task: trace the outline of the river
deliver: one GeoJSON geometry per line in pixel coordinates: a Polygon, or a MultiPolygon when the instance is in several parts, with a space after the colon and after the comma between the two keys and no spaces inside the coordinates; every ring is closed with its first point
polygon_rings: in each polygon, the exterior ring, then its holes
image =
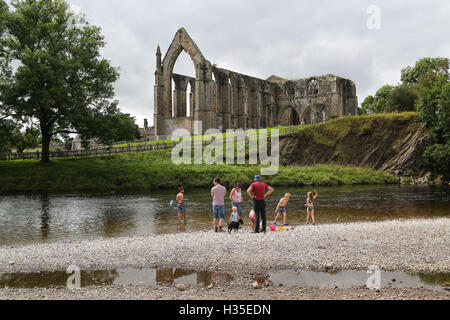
{"type": "MultiPolygon", "coordinates": [[[[175,199],[175,192],[163,191],[147,193],[109,194],[54,194],[8,195],[0,196],[0,245],[18,245],[51,241],[134,236],[145,236],[181,232],[189,232],[211,228],[212,220],[210,190],[186,190],[188,221],[186,225],[179,226],[176,208],[169,205],[170,201],[175,199]]],[[[450,188],[446,186],[395,186],[377,185],[375,186],[350,186],[326,187],[318,189],[320,195],[316,203],[316,219],[321,224],[420,218],[450,217],[450,188]]],[[[290,192],[293,196],[288,207],[288,223],[292,225],[305,224],[306,212],[304,205],[307,193],[312,188],[278,188],[268,201],[268,221],[272,222],[275,216],[274,210],[283,193],[290,192]]],[[[252,205],[247,196],[244,205],[245,221],[248,226],[248,212],[252,205]]],[[[227,202],[227,216],[229,217],[231,205],[227,202]]]]}

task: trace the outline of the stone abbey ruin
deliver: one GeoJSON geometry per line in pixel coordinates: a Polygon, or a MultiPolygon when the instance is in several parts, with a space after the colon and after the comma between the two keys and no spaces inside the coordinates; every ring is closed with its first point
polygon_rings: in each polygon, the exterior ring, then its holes
{"type": "Polygon", "coordinates": [[[287,80],[274,76],[264,80],[214,66],[207,60],[184,28],[180,28],[177,32],[163,60],[159,46],[156,56],[154,119],[154,128],[144,128],[153,138],[171,135],[175,129],[185,129],[195,135],[212,128],[224,131],[228,129],[256,129],[288,125],[311,124],[350,115],[356,115],[358,103],[355,85],[353,81],[330,75],[297,80],[287,80]],[[173,73],[175,63],[183,50],[190,56],[195,67],[196,78],[173,73]],[[202,132],[198,132],[193,126],[196,121],[202,122],[202,132]]]}

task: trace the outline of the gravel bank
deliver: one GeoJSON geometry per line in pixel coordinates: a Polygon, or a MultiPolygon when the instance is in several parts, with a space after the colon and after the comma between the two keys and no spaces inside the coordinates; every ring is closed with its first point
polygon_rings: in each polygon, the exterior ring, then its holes
{"type": "Polygon", "coordinates": [[[223,271],[232,274],[264,273],[270,270],[294,269],[299,270],[366,270],[370,266],[375,265],[386,271],[436,273],[450,273],[450,217],[426,220],[391,221],[371,223],[356,223],[336,225],[302,226],[292,231],[279,232],[256,235],[246,229],[236,234],[219,234],[209,231],[148,237],[88,240],[77,242],[62,242],[14,247],[0,246],[0,272],[6,273],[19,272],[65,271],[69,265],[77,265],[83,270],[110,270],[120,268],[168,268],[173,267],[204,271],[223,271]]]}
{"type": "Polygon", "coordinates": [[[226,286],[211,289],[201,288],[192,288],[182,292],[172,287],[111,286],[101,288],[91,287],[73,291],[62,288],[56,289],[0,289],[0,300],[180,300],[184,301],[189,300],[265,300],[376,300],[450,300],[450,292],[437,292],[420,289],[409,289],[387,288],[377,292],[366,289],[341,289],[295,288],[281,288],[271,287],[260,290],[254,290],[248,285],[242,285],[230,284],[226,286]]]}

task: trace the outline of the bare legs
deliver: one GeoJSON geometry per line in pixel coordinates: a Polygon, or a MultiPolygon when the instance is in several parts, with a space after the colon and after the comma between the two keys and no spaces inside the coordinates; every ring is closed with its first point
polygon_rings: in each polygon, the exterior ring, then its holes
{"type": "MultiPolygon", "coordinates": [[[[283,218],[283,224],[286,225],[287,223],[287,213],[284,213],[283,218]]],[[[276,224],[281,215],[278,213],[275,219],[274,224],[276,224]]]]}
{"type": "Polygon", "coordinates": [[[214,228],[217,229],[218,227],[223,228],[224,223],[224,219],[219,219],[221,220],[216,219],[215,218],[213,222],[214,224],[214,228]]]}
{"type": "Polygon", "coordinates": [[[307,224],[311,223],[310,222],[310,218],[312,218],[313,225],[314,224],[316,223],[315,218],[315,210],[313,209],[314,210],[307,209],[307,224]]]}
{"type": "MultiPolygon", "coordinates": [[[[179,223],[181,226],[182,222],[183,214],[181,213],[178,214],[179,219],[179,223]]],[[[184,216],[184,223],[188,222],[187,221],[187,215],[185,211],[184,216]]]]}

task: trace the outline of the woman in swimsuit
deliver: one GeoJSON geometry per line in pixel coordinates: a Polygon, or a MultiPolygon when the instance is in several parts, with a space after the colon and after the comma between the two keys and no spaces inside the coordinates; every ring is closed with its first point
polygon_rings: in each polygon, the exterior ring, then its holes
{"type": "Polygon", "coordinates": [[[310,218],[312,217],[313,225],[315,225],[316,224],[315,219],[315,211],[314,202],[318,197],[319,195],[315,189],[314,191],[315,195],[314,196],[313,192],[309,192],[307,196],[307,201],[305,205],[306,208],[307,206],[307,224],[311,223],[310,222],[310,218]]]}

